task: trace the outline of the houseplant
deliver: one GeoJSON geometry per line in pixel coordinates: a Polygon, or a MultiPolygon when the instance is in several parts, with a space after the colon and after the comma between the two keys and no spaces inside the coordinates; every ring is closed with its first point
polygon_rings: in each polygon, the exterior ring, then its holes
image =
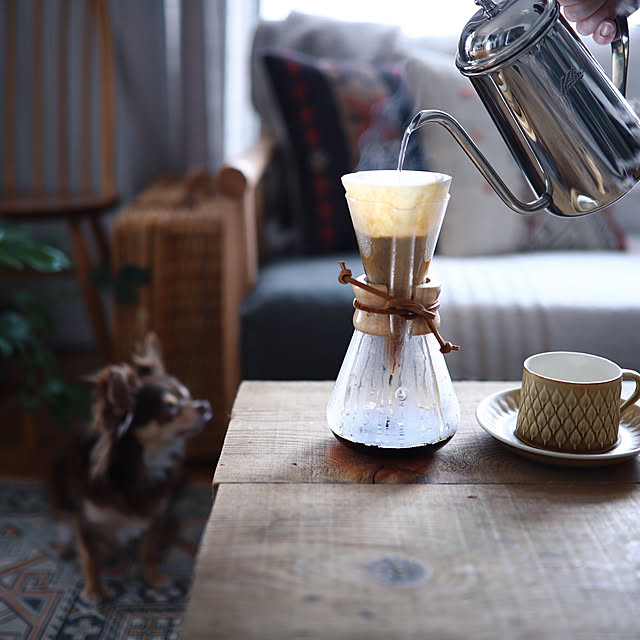
{"type": "Polygon", "coordinates": [[[60,364],[47,339],[53,328],[53,319],[48,300],[24,287],[9,285],[7,275],[29,269],[43,274],[52,274],[65,270],[71,265],[64,252],[33,237],[28,230],[0,220],[0,377],[6,385],[9,381],[17,383],[17,392],[12,400],[18,403],[27,421],[32,420],[35,413],[42,408],[48,409],[59,424],[70,428],[75,415],[86,413],[88,406],[88,393],[66,380],[61,371],[60,364]]]}

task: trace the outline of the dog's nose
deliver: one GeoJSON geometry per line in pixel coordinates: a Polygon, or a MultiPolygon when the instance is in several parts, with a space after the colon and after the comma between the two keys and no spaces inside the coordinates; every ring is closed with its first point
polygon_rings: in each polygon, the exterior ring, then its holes
{"type": "Polygon", "coordinates": [[[193,402],[194,408],[201,413],[203,420],[206,421],[210,420],[212,416],[212,412],[209,401],[205,400],[198,400],[193,402]]]}

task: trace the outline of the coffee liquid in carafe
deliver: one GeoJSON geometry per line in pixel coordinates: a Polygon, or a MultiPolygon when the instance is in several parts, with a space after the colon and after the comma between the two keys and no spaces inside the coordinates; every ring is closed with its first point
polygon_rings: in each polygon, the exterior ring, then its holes
{"type": "MultiPolygon", "coordinates": [[[[387,451],[405,451],[423,447],[439,446],[453,436],[459,421],[459,409],[439,343],[430,331],[417,331],[417,320],[391,312],[376,321],[374,330],[355,330],[328,406],[327,416],[332,431],[342,442],[387,451]]],[[[447,204],[450,177],[440,173],[391,170],[360,172],[344,176],[343,181],[368,284],[379,286],[394,299],[415,300],[427,285],[427,274],[447,204]]],[[[374,315],[385,311],[373,310],[374,315]]]]}

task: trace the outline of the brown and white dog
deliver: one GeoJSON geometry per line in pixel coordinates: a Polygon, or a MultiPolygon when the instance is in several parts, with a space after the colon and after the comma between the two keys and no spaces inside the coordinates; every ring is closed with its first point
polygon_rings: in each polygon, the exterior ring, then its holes
{"type": "Polygon", "coordinates": [[[142,349],[132,355],[132,364],[106,366],[90,378],[94,385],[93,419],[73,437],[52,466],[49,482],[53,516],[62,535],[63,552],[67,554],[77,549],[85,579],[82,595],[86,601],[97,603],[111,596],[100,583],[100,558],[134,542],[139,545],[139,556],[145,580],[154,587],[168,586],[168,578],[157,568],[157,562],[175,528],[171,509],[182,480],[185,439],[200,432],[211,415],[209,402],[201,400],[192,400],[186,387],[165,371],[156,336],[149,333],[142,349]]]}

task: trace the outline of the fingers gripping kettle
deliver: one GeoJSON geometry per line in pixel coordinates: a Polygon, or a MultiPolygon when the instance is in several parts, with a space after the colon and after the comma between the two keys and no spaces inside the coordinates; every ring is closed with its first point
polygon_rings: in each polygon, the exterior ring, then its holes
{"type": "Polygon", "coordinates": [[[628,57],[628,28],[626,18],[617,18],[619,38],[612,44],[613,60],[612,80],[608,77],[562,16],[556,0],[474,0],[481,8],[466,25],[459,40],[456,65],[470,80],[537,197],[529,203],[521,202],[511,192],[457,121],[443,111],[429,110],[419,112],[408,127],[412,131],[430,122],[438,122],[450,132],[504,202],[518,213],[532,213],[545,209],[558,216],[579,216],[597,211],[613,203],[627,193],[640,178],[640,120],[625,98],[628,57]]]}

